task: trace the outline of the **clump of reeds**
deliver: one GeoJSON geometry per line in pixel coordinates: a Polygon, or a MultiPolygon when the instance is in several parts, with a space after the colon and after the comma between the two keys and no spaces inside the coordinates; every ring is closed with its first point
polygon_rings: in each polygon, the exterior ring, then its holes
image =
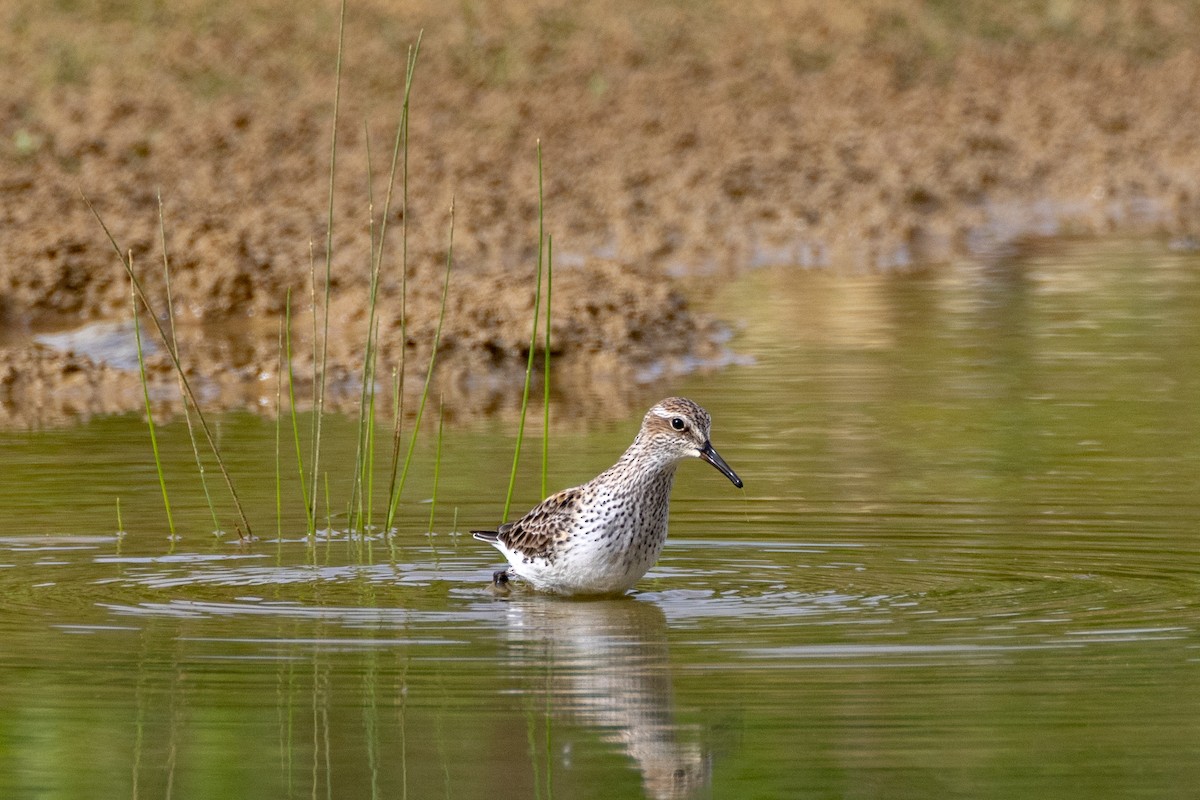
{"type": "MultiPolygon", "coordinates": [[[[166,332],[133,268],[133,257],[122,249],[89,199],[84,195],[84,201],[95,216],[120,259],[130,281],[135,298],[145,309],[166,349],[180,384],[185,400],[194,409],[199,426],[223,476],[239,518],[238,535],[243,540],[252,536],[252,531],[212,430],[199,404],[181,363],[178,352],[171,344],[172,340],[166,332]]],[[[143,357],[139,351],[139,362],[143,364],[142,374],[143,388],[147,391],[143,357]]],[[[161,463],[158,470],[161,478],[161,463]]],[[[150,428],[154,427],[151,419],[150,428]]],[[[164,501],[166,496],[164,488],[164,501]]]]}
{"type": "MultiPolygon", "coordinates": [[[[449,208],[447,255],[438,318],[420,397],[406,447],[402,435],[407,315],[409,188],[408,180],[410,99],[421,40],[420,34],[408,52],[402,105],[393,145],[387,190],[377,231],[368,139],[368,200],[371,230],[369,259],[368,312],[363,353],[354,470],[346,507],[349,539],[369,544],[374,526],[376,447],[375,428],[379,335],[378,298],[395,188],[400,188],[401,219],[400,268],[400,365],[393,371],[391,412],[393,416],[383,532],[394,555],[397,542],[396,520],[430,392],[445,316],[453,266],[455,208],[449,208]]],[[[302,442],[293,364],[292,295],[288,289],[279,331],[276,402],[274,491],[277,541],[283,541],[283,382],[286,374],[291,433],[308,537],[315,543],[318,519],[324,511],[328,542],[333,536],[329,470],[321,463],[327,388],[329,313],[332,279],[335,185],[346,8],[343,1],[340,16],[330,152],[325,262],[321,285],[311,244],[309,276],[313,346],[312,413],[307,454],[302,442]]],[[[142,342],[140,307],[151,318],[177,379],[197,470],[216,533],[220,533],[218,514],[208,483],[199,438],[203,437],[222,476],[237,512],[239,539],[252,539],[252,530],[215,437],[182,365],[173,310],[170,265],[162,203],[159,199],[159,221],[169,332],[164,327],[134,269],[132,253],[125,253],[87,196],[85,200],[117,253],[132,286],[134,326],[142,389],[155,464],[172,539],[175,527],[153,414],[142,342]]],[[[507,519],[519,464],[535,356],[544,312],[544,409],[541,478],[542,494],[546,493],[549,433],[552,258],[552,240],[545,235],[541,141],[537,145],[538,193],[538,254],[531,332],[522,396],[520,422],[504,510],[507,519]]],[[[441,465],[444,418],[440,409],[428,529],[433,530],[441,465]]]]}

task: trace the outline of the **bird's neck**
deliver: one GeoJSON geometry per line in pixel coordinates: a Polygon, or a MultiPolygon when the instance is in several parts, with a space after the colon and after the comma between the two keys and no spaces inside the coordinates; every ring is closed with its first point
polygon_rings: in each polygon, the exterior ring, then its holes
{"type": "Polygon", "coordinates": [[[659,456],[653,451],[648,449],[644,439],[639,435],[613,466],[606,473],[621,477],[632,486],[654,486],[665,484],[669,487],[672,482],[680,461],[659,456]]]}

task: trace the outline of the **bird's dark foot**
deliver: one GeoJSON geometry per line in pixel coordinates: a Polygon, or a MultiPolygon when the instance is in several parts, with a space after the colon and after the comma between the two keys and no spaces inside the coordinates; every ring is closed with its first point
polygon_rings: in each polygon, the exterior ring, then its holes
{"type": "Polygon", "coordinates": [[[502,569],[493,573],[492,581],[489,588],[492,593],[498,596],[507,596],[511,591],[510,581],[512,574],[511,569],[502,569]]]}

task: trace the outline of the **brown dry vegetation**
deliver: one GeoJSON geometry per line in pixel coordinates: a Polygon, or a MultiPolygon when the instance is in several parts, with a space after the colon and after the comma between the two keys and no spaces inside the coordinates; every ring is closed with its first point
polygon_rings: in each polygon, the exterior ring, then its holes
{"type": "MultiPolygon", "coordinates": [[[[883,268],[1002,253],[1029,236],[1139,229],[1183,238],[1200,226],[1200,7],[1191,2],[866,0],[849,7],[810,0],[536,2],[350,1],[334,195],[332,374],[352,385],[363,338],[372,213],[378,232],[408,48],[424,30],[410,125],[409,366],[426,357],[436,316],[451,200],[456,204],[455,269],[445,340],[445,379],[464,394],[482,385],[503,396],[518,379],[527,345],[536,245],[536,140],[544,142],[548,231],[555,236],[555,348],[584,375],[712,350],[711,325],[690,313],[685,297],[749,265],[771,261],[840,268],[883,268]]],[[[0,64],[7,84],[0,102],[0,317],[11,341],[0,378],[0,408],[17,425],[29,408],[59,404],[73,412],[115,410],[139,394],[104,390],[134,376],[29,345],[28,331],[128,315],[128,287],[114,253],[79,196],[86,192],[162,298],[157,197],[162,194],[179,317],[246,330],[235,358],[201,328],[183,330],[188,367],[213,381],[243,387],[275,369],[278,319],[288,290],[306,299],[311,251],[323,271],[338,8],[335,2],[192,0],[10,0],[0,11],[0,64]]],[[[400,206],[393,204],[381,297],[384,372],[399,359],[400,206]]]]}

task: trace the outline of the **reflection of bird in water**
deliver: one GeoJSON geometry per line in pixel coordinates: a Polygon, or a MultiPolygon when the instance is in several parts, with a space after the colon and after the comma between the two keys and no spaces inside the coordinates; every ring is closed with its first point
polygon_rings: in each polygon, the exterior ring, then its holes
{"type": "Polygon", "coordinates": [[[658,800],[687,798],[710,780],[709,757],[695,740],[681,742],[678,735],[686,730],[674,722],[674,705],[665,618],[661,609],[654,603],[629,598],[580,602],[530,595],[507,602],[509,635],[519,649],[522,664],[547,664],[551,676],[550,699],[554,708],[604,732],[604,739],[618,744],[638,763],[647,795],[658,800]]]}
{"type": "Polygon", "coordinates": [[[686,459],[699,458],[714,466],[740,489],[742,481],[714,449],[710,440],[711,417],[703,408],[686,398],[670,397],[654,405],[645,416],[638,435],[616,464],[586,484],[551,495],[519,520],[499,526],[495,531],[472,531],[476,538],[493,544],[512,565],[494,574],[494,582],[500,586],[515,574],[539,590],[564,595],[612,595],[626,593],[655,564],[666,540],[669,497],[677,467],[686,459]]]}

